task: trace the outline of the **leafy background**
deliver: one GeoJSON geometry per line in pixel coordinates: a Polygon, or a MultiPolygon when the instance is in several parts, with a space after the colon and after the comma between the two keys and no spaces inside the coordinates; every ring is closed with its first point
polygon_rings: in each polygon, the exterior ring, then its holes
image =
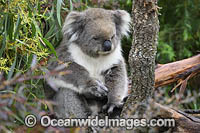
{"type": "MultiPolygon", "coordinates": [[[[43,80],[44,72],[40,69],[45,67],[47,61],[51,54],[56,55],[55,49],[59,44],[62,38],[61,29],[65,17],[70,11],[75,10],[81,11],[90,7],[102,7],[108,9],[123,9],[131,13],[132,4],[132,0],[42,0],[0,0],[0,124],[0,131],[17,131],[19,126],[24,126],[24,117],[30,113],[35,114],[38,118],[42,115],[48,112],[52,112],[52,102],[45,100],[43,89],[43,80]]],[[[190,57],[199,53],[200,49],[200,5],[198,0],[186,0],[178,1],[170,0],[160,0],[158,5],[163,8],[159,11],[161,15],[159,16],[160,24],[158,51],[156,57],[156,63],[163,64],[190,57]]],[[[178,90],[174,93],[170,93],[170,91],[174,85],[167,86],[159,89],[159,94],[166,99],[162,99],[163,103],[173,106],[178,106],[178,108],[191,109],[200,109],[200,95],[199,90],[200,86],[199,81],[200,77],[198,76],[191,80],[182,99],[178,104],[176,100],[178,90]]],[[[124,38],[122,42],[123,46],[124,55],[127,60],[131,44],[132,35],[128,38],[124,38]]]]}

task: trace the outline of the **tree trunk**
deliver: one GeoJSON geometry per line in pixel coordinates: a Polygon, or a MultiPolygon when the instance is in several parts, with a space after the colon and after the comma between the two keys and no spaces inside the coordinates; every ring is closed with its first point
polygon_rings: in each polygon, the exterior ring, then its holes
{"type": "Polygon", "coordinates": [[[159,25],[157,6],[157,0],[133,0],[132,14],[133,26],[133,40],[131,50],[129,54],[129,62],[131,74],[132,82],[132,88],[131,93],[126,102],[124,106],[122,111],[121,116],[126,118],[132,116],[136,110],[141,113],[142,113],[144,108],[140,108],[140,107],[136,109],[136,104],[139,103],[146,103],[147,99],[151,96],[152,93],[154,88],[155,78],[155,55],[156,55],[158,39],[159,25]]]}

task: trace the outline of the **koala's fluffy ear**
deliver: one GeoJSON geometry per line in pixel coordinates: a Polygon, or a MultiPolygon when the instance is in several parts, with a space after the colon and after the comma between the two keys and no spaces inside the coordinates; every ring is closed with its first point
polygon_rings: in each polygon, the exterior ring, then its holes
{"type": "Polygon", "coordinates": [[[69,13],[65,20],[65,22],[62,30],[64,37],[68,37],[66,38],[71,42],[72,42],[78,39],[78,37],[83,30],[84,28],[84,15],[82,13],[73,11],[69,13]]]}
{"type": "Polygon", "coordinates": [[[114,19],[116,25],[117,33],[118,34],[122,36],[128,36],[128,32],[130,32],[130,30],[131,18],[129,13],[123,10],[115,10],[117,11],[113,11],[114,19]]]}

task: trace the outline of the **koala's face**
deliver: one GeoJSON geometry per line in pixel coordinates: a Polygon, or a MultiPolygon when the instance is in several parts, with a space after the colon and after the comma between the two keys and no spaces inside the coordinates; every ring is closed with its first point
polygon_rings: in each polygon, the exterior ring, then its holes
{"type": "Polygon", "coordinates": [[[73,43],[73,42],[80,47],[83,52],[90,56],[94,57],[103,56],[107,55],[111,53],[116,49],[119,44],[120,46],[120,40],[123,35],[127,35],[129,28],[130,17],[128,13],[122,10],[115,10],[117,11],[108,10],[97,8],[92,8],[82,12],[72,12],[67,16],[63,29],[64,37],[66,37],[69,41],[73,43]]]}

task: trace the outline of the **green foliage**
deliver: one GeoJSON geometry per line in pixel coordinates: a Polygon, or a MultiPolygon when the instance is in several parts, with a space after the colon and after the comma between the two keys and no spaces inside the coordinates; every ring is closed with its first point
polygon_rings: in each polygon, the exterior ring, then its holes
{"type": "Polygon", "coordinates": [[[26,114],[30,113],[35,114],[37,117],[41,111],[44,110],[47,105],[42,99],[44,99],[43,89],[41,77],[44,73],[39,69],[33,69],[36,65],[37,61],[43,61],[44,65],[50,54],[56,55],[55,48],[58,45],[62,38],[61,29],[62,21],[61,14],[62,0],[55,1],[52,3],[47,1],[33,0],[0,0],[0,104],[4,106],[0,106],[0,133],[2,128],[7,132],[7,128],[12,132],[12,128],[18,125],[24,124],[24,118],[26,114]],[[15,121],[15,123],[10,124],[8,123],[15,121]]]}
{"type": "Polygon", "coordinates": [[[190,57],[190,56],[198,54],[200,49],[200,15],[199,17],[200,8],[199,1],[197,0],[185,0],[183,1],[166,0],[162,1],[159,1],[159,6],[163,7],[160,11],[161,15],[159,16],[160,22],[160,32],[158,49],[158,53],[157,62],[162,63],[170,62],[181,59],[190,57]],[[168,48],[165,47],[167,46],[168,48]]]}
{"type": "Polygon", "coordinates": [[[175,54],[173,49],[170,45],[165,43],[161,41],[158,43],[158,49],[157,49],[158,51],[157,56],[157,60],[160,61],[158,62],[163,64],[169,62],[176,60],[175,59],[175,54]]]}
{"type": "Polygon", "coordinates": [[[19,71],[26,71],[30,65],[28,58],[32,55],[37,55],[39,61],[40,60],[45,58],[51,53],[56,54],[54,48],[60,42],[62,35],[61,33],[60,6],[58,3],[57,6],[59,9],[56,14],[54,10],[55,7],[54,4],[50,7],[47,1],[32,0],[12,0],[8,1],[1,1],[0,10],[0,51],[0,70],[8,73],[9,69],[12,65],[14,61],[17,67],[14,67],[16,72],[19,71]],[[54,18],[57,16],[57,19],[54,18]]]}

